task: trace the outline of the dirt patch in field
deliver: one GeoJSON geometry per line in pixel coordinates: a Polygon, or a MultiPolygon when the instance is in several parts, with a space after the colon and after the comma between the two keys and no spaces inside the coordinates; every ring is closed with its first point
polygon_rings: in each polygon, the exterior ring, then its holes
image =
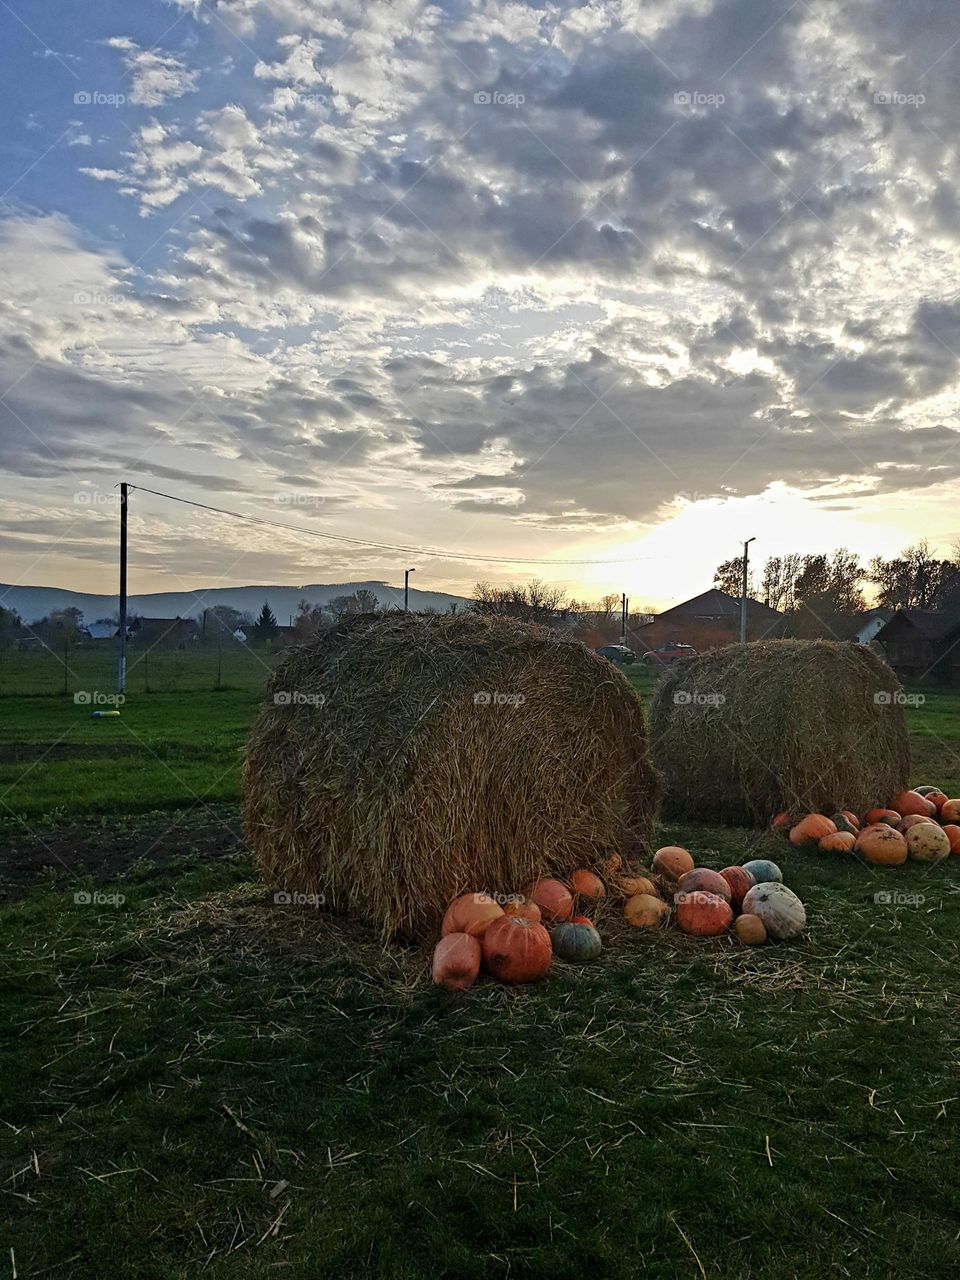
{"type": "Polygon", "coordinates": [[[61,880],[91,876],[98,885],[118,878],[140,859],[148,860],[160,872],[183,854],[202,861],[226,858],[245,848],[237,806],[201,806],[190,810],[151,813],[123,818],[94,816],[77,819],[57,828],[31,827],[10,821],[0,828],[0,901],[14,901],[48,876],[61,880]]]}

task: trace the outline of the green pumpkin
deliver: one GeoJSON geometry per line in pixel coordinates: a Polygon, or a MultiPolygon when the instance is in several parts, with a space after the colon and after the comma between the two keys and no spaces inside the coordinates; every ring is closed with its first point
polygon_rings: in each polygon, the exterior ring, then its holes
{"type": "Polygon", "coordinates": [[[591,924],[560,923],[552,931],[553,952],[559,957],[568,962],[583,963],[597,958],[601,953],[602,945],[599,933],[591,924]]]}

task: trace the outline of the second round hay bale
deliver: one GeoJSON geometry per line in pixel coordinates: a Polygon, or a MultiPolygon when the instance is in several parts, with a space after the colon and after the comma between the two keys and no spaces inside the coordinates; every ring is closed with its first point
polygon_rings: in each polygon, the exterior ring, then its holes
{"type": "Polygon", "coordinates": [[[841,642],[785,640],[732,646],[707,653],[668,672],[655,691],[650,710],[651,743],[655,764],[665,777],[665,809],[671,816],[743,825],[766,823],[783,809],[795,814],[851,808],[859,813],[885,803],[909,782],[910,753],[899,681],[884,661],[863,647],[841,642]]]}
{"type": "Polygon", "coordinates": [[[385,937],[434,933],[451,898],[465,890],[516,893],[535,877],[596,865],[607,855],[647,856],[659,798],[659,779],[649,761],[642,704],[620,672],[577,641],[538,626],[471,614],[437,617],[396,614],[337,627],[287,654],[273,677],[248,746],[243,781],[244,824],[255,859],[268,882],[291,893],[322,895],[327,904],[374,923],[385,937]]]}

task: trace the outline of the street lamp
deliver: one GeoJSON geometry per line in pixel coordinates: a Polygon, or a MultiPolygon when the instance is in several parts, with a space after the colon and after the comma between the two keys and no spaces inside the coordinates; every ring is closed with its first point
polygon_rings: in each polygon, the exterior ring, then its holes
{"type": "Polygon", "coordinates": [[[754,536],[743,542],[740,614],[740,644],[745,644],[747,635],[747,592],[748,570],[748,548],[751,543],[756,540],[754,536]]]}
{"type": "Polygon", "coordinates": [[[404,613],[408,612],[409,586],[409,575],[417,570],[411,568],[405,569],[404,582],[404,613]]]}

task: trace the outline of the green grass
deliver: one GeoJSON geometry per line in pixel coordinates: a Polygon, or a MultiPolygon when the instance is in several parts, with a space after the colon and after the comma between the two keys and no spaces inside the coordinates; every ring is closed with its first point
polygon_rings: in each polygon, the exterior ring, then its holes
{"type": "MultiPolygon", "coordinates": [[[[485,982],[457,999],[430,986],[424,951],[381,947],[366,931],[323,913],[280,907],[262,890],[235,838],[238,752],[259,697],[255,688],[132,695],[119,721],[91,721],[87,710],[57,696],[2,698],[0,786],[9,820],[0,826],[0,848],[10,864],[30,828],[114,850],[101,893],[124,895],[122,904],[75,902],[96,883],[61,871],[0,906],[0,1179],[7,1208],[1,1255],[10,1275],[163,1280],[317,1277],[714,1277],[734,1280],[957,1275],[960,1192],[956,1187],[960,859],[938,868],[876,869],[801,853],[763,833],[665,824],[659,840],[686,844],[709,866],[772,853],[808,907],[809,931],[799,943],[748,950],[729,942],[626,931],[613,906],[599,917],[607,948],[596,966],[559,967],[538,987],[514,991],[485,982]],[[215,834],[185,824],[166,837],[163,859],[132,859],[184,805],[215,834]],[[875,903],[879,889],[922,895],[922,903],[875,903]],[[227,819],[219,852],[207,797],[227,819]]],[[[926,704],[907,710],[922,777],[960,795],[960,695],[929,691],[926,704]]]]}

